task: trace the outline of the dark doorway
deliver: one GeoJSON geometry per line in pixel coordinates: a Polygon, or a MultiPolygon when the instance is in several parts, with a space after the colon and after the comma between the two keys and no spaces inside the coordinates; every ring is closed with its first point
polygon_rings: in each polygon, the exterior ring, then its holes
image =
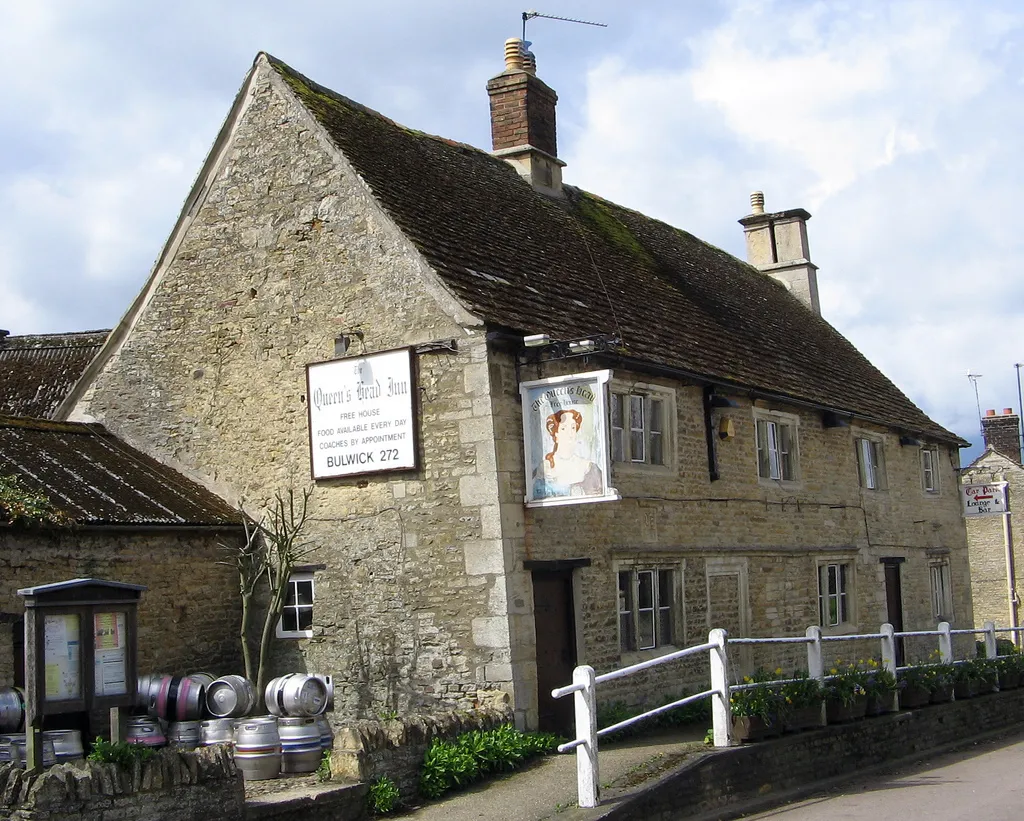
{"type": "MultiPolygon", "coordinates": [[[[887,614],[887,620],[893,627],[895,632],[900,632],[904,630],[900,568],[904,558],[883,558],[882,562],[884,567],[887,614]]],[[[902,638],[896,638],[895,643],[896,665],[901,667],[904,663],[904,643],[902,638]]]]}
{"type": "Polygon", "coordinates": [[[536,630],[536,654],[538,689],[539,730],[572,736],[574,724],[574,699],[570,695],[557,700],[551,697],[551,690],[571,683],[572,675],[577,660],[571,570],[533,570],[534,611],[536,630]]]}

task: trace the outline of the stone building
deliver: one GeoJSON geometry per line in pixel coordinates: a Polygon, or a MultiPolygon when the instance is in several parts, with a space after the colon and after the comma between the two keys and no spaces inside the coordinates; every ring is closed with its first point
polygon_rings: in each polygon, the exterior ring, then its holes
{"type": "Polygon", "coordinates": [[[237,638],[240,615],[236,575],[224,546],[241,544],[242,530],[239,513],[197,484],[143,454],[124,445],[99,426],[0,415],[0,477],[16,477],[24,489],[43,494],[67,518],[64,523],[38,523],[12,511],[0,493],[0,686],[24,686],[24,600],[16,593],[19,589],[79,578],[100,578],[147,586],[138,608],[139,670],[180,674],[203,669],[239,669],[241,653],[237,638]]]}
{"type": "MultiPolygon", "coordinates": [[[[564,183],[555,130],[555,93],[536,76],[534,57],[510,41],[504,71],[489,82],[493,153],[414,131],[317,84],[265,53],[256,58],[147,283],[59,411],[62,418],[94,422],[232,502],[265,503],[283,489],[314,485],[307,538],[317,551],[297,577],[279,632],[281,659],[335,675],[338,711],[349,715],[472,704],[492,691],[507,692],[523,726],[559,726],[559,709],[546,694],[582,662],[603,671],[705,639],[710,625],[756,636],[801,633],[812,623],[839,632],[873,630],[886,619],[911,629],[933,626],[932,567],[945,566],[953,621],[969,622],[971,606],[965,539],[956,490],[959,438],[928,418],[818,314],[816,268],[809,258],[805,210],[765,212],[761,196],[744,219],[749,265],[680,230],[564,183]],[[359,409],[383,351],[409,371],[392,388],[412,396],[406,429],[366,430],[359,409]],[[590,402],[590,416],[536,415],[569,397],[590,402]],[[356,394],[311,384],[342,369],[360,380],[356,394]],[[395,443],[341,456],[341,432],[361,443],[395,443]],[[559,437],[580,449],[557,455],[559,437]]],[[[650,677],[619,693],[634,700],[658,698],[681,684],[673,678],[650,677]]]]}
{"type": "MultiPolygon", "coordinates": [[[[966,523],[970,562],[974,620],[977,625],[992,620],[999,628],[1019,625],[1019,574],[1024,571],[1024,536],[1020,522],[1024,519],[1024,469],[1021,464],[1020,416],[1006,407],[1001,414],[989,409],[982,421],[982,431],[986,447],[982,455],[962,470],[961,479],[962,484],[977,484],[1006,483],[1009,500],[1010,521],[1003,516],[968,517],[966,523]],[[1007,551],[1008,538],[1012,548],[1007,551]]],[[[1010,634],[1002,634],[1001,638],[1011,638],[1010,634]]]]}

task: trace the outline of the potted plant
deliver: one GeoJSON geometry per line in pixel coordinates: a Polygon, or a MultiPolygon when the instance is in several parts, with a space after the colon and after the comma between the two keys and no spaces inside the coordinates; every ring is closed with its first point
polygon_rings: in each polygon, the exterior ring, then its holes
{"type": "Polygon", "coordinates": [[[899,704],[902,709],[909,709],[923,707],[930,703],[932,681],[926,667],[918,665],[912,665],[899,670],[897,674],[897,686],[899,697],[899,704]]]}
{"type": "Polygon", "coordinates": [[[875,716],[895,710],[894,696],[897,691],[897,680],[893,673],[884,667],[876,659],[868,659],[866,669],[866,677],[864,685],[867,697],[866,715],[875,716]]]}
{"type": "Polygon", "coordinates": [[[948,702],[952,699],[955,674],[956,674],[955,665],[948,663],[939,662],[925,665],[926,674],[929,680],[930,698],[931,703],[943,703],[948,702]]]}
{"type": "Polygon", "coordinates": [[[1014,689],[1020,686],[1022,669],[1024,665],[1024,655],[1016,652],[1012,652],[1006,655],[999,656],[995,659],[998,676],[998,683],[1000,690],[1014,689]]]}
{"type": "Polygon", "coordinates": [[[824,685],[826,716],[829,723],[839,723],[865,717],[867,702],[865,685],[866,673],[857,664],[851,663],[843,664],[838,658],[835,666],[830,669],[824,685]]]}
{"type": "Polygon", "coordinates": [[[822,726],[823,687],[816,678],[811,678],[806,670],[798,670],[793,673],[793,678],[783,683],[780,689],[781,704],[783,711],[783,731],[792,732],[822,726]]]}
{"type": "Polygon", "coordinates": [[[742,683],[733,686],[730,696],[730,705],[732,716],[732,734],[736,740],[742,742],[755,741],[780,734],[781,730],[780,714],[782,702],[778,685],[772,684],[777,678],[765,670],[759,670],[751,676],[744,676],[742,683]]]}

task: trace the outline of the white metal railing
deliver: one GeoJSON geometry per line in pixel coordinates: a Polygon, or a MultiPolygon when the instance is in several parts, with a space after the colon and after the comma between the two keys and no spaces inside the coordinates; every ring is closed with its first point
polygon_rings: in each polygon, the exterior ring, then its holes
{"type": "MultiPolygon", "coordinates": [[[[1013,633],[1016,640],[1024,628],[996,628],[992,622],[986,622],[983,628],[952,630],[948,622],[941,622],[935,630],[896,632],[891,624],[883,624],[877,634],[823,635],[820,626],[810,626],[803,637],[746,638],[742,637],[730,639],[724,629],[711,629],[707,642],[599,675],[588,664],[575,667],[571,684],[551,691],[555,699],[570,695],[574,696],[576,738],[558,747],[559,752],[576,751],[579,807],[596,807],[600,801],[598,751],[598,738],[686,704],[710,698],[712,703],[712,732],[715,747],[726,747],[732,745],[730,694],[754,685],[730,685],[728,679],[728,645],[804,644],[807,648],[807,668],[809,676],[823,683],[826,679],[822,648],[825,643],[864,640],[880,641],[882,666],[894,676],[906,667],[896,667],[896,639],[908,637],[936,637],[941,663],[959,663],[953,657],[953,635],[984,635],[986,657],[993,658],[997,655],[996,633],[1013,633]],[[708,652],[710,668],[710,688],[600,729],[597,725],[597,685],[708,652]]],[[[898,708],[898,695],[894,693],[892,709],[898,708]]]]}

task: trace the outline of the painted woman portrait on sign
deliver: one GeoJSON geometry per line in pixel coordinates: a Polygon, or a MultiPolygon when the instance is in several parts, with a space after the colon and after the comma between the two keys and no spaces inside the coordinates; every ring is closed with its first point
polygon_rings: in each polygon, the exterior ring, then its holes
{"type": "Polygon", "coordinates": [[[561,409],[549,415],[545,423],[545,429],[552,442],[551,450],[546,453],[534,472],[534,498],[571,497],[597,495],[604,493],[604,479],[602,471],[589,455],[581,452],[582,444],[579,440],[579,433],[584,421],[583,413],[574,409],[561,409]]]}

